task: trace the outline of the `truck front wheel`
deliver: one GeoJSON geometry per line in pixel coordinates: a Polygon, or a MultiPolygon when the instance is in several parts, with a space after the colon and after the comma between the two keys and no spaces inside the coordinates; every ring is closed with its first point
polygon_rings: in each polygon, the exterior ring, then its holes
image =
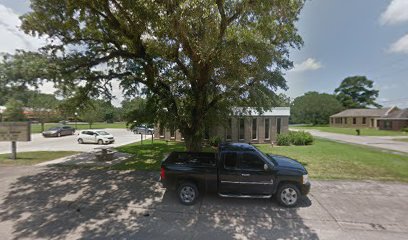
{"type": "Polygon", "coordinates": [[[178,196],[181,203],[185,205],[193,205],[196,201],[198,199],[199,193],[197,186],[194,183],[190,182],[183,182],[185,183],[181,183],[178,188],[178,196]]]}
{"type": "Polygon", "coordinates": [[[298,187],[293,184],[284,184],[278,189],[277,199],[280,204],[286,207],[292,207],[296,206],[299,200],[300,196],[300,192],[298,189],[298,187]]]}

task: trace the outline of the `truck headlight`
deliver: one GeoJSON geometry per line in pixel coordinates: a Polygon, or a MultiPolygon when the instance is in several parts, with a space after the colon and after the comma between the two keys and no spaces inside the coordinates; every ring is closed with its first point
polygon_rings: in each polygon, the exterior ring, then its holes
{"type": "Polygon", "coordinates": [[[308,174],[302,176],[302,180],[303,184],[305,184],[309,182],[308,174]]]}

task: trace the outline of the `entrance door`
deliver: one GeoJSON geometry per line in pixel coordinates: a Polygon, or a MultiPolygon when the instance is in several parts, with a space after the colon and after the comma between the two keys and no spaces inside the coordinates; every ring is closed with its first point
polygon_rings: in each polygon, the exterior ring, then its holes
{"type": "Polygon", "coordinates": [[[277,118],[277,134],[280,134],[281,132],[281,118],[277,118]]]}
{"type": "Polygon", "coordinates": [[[371,126],[369,127],[374,127],[374,119],[371,119],[371,126]]]}

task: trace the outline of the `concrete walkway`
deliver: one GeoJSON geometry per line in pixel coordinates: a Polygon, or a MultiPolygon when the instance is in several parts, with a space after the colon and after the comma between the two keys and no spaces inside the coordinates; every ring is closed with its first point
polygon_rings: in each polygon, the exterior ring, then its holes
{"type": "Polygon", "coordinates": [[[1,239],[180,239],[345,239],[408,239],[408,185],[395,183],[340,181],[312,181],[312,191],[308,198],[303,198],[299,207],[290,209],[280,207],[275,201],[266,199],[230,199],[209,195],[201,196],[199,202],[192,206],[184,206],[179,203],[174,192],[163,189],[158,181],[159,173],[130,171],[109,171],[81,169],[44,168],[34,167],[9,167],[0,169],[0,227],[1,239]]]}
{"type": "MultiPolygon", "coordinates": [[[[358,144],[373,147],[394,151],[408,153],[408,142],[397,141],[391,140],[400,137],[393,136],[395,137],[387,136],[359,136],[342,134],[332,133],[325,132],[317,130],[305,129],[304,131],[310,132],[314,136],[328,139],[338,141],[355,144],[358,144]]],[[[298,129],[290,129],[295,131],[298,129]]]]}

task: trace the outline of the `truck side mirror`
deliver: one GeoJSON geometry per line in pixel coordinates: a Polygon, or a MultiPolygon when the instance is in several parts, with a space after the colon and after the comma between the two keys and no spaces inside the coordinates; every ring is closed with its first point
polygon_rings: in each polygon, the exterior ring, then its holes
{"type": "Polygon", "coordinates": [[[267,164],[264,164],[264,169],[266,172],[269,168],[267,164]]]}

